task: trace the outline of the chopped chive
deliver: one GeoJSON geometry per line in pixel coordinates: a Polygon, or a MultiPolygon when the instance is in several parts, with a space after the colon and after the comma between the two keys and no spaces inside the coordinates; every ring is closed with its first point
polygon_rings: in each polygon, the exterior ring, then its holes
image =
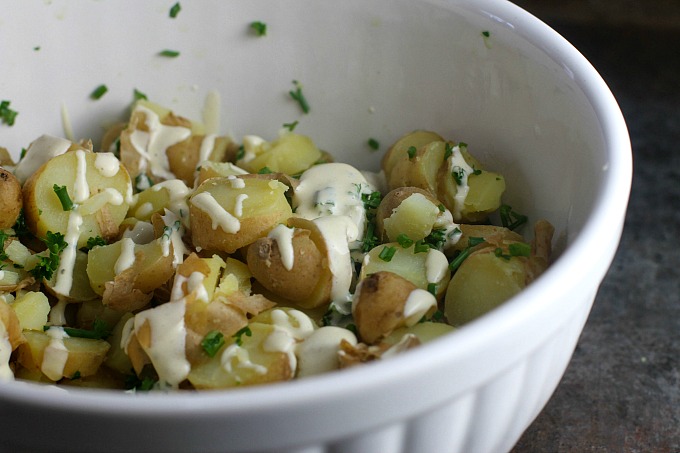
{"type": "Polygon", "coordinates": [[[284,123],[283,126],[285,128],[292,132],[296,127],[299,123],[297,120],[290,123],[284,123]]]}
{"type": "Polygon", "coordinates": [[[250,23],[250,27],[253,32],[254,32],[256,36],[266,36],[267,30],[267,24],[263,22],[259,21],[254,21],[250,23]]]}
{"type": "Polygon", "coordinates": [[[107,93],[108,89],[106,85],[102,84],[101,84],[91,92],[90,97],[91,99],[96,100],[100,99],[103,95],[107,93]]]}
{"type": "Polygon", "coordinates": [[[252,336],[252,332],[249,326],[245,326],[245,327],[236,332],[232,337],[235,339],[235,343],[239,346],[242,346],[243,342],[243,338],[242,340],[243,335],[250,336],[252,336]]]}
{"type": "Polygon", "coordinates": [[[218,330],[213,330],[206,334],[201,343],[203,349],[209,357],[214,357],[225,342],[224,335],[218,330]]]}
{"type": "Polygon", "coordinates": [[[61,202],[62,208],[65,211],[69,211],[73,209],[73,203],[67,191],[66,186],[58,186],[57,184],[53,184],[53,189],[56,194],[61,202]]]}
{"type": "Polygon", "coordinates": [[[243,159],[245,155],[245,150],[243,145],[240,145],[238,149],[236,155],[236,161],[243,159]]]}
{"type": "Polygon", "coordinates": [[[180,54],[180,52],[175,50],[166,49],[159,52],[159,55],[163,57],[174,58],[179,56],[180,54]]]}
{"type": "Polygon", "coordinates": [[[531,247],[529,244],[521,242],[514,243],[510,243],[508,247],[510,255],[516,257],[530,257],[531,253],[531,247]]]}
{"type": "Polygon", "coordinates": [[[412,146],[410,146],[407,150],[407,152],[409,159],[413,159],[415,156],[417,152],[417,151],[416,147],[412,146]]]}
{"type": "Polygon", "coordinates": [[[295,89],[288,92],[291,98],[298,102],[304,114],[309,113],[310,109],[308,102],[306,98],[302,92],[302,87],[297,80],[293,80],[293,85],[294,83],[295,89]]]}
{"type": "Polygon", "coordinates": [[[181,10],[181,6],[179,2],[176,2],[171,8],[169,12],[169,17],[172,18],[176,18],[178,14],[181,10]]]}
{"type": "Polygon", "coordinates": [[[379,254],[379,258],[384,261],[386,262],[390,262],[396,252],[396,248],[395,247],[385,246],[381,251],[379,254]]]}
{"type": "Polygon", "coordinates": [[[399,243],[402,248],[408,248],[415,242],[407,236],[405,233],[401,233],[397,238],[397,242],[399,243]]]}
{"type": "Polygon", "coordinates": [[[427,290],[429,292],[434,296],[438,295],[437,294],[437,287],[436,283],[428,283],[427,290]]]}
{"type": "Polygon", "coordinates": [[[453,153],[453,145],[447,142],[446,144],[445,142],[445,148],[444,161],[447,161],[449,158],[453,153]]]}
{"type": "Polygon", "coordinates": [[[380,146],[379,142],[375,139],[373,138],[369,138],[367,144],[368,142],[368,146],[373,150],[378,150],[380,146]]]}
{"type": "Polygon", "coordinates": [[[445,207],[441,202],[438,206],[439,211],[443,213],[443,211],[444,213],[446,209],[445,207]]]}
{"type": "Polygon", "coordinates": [[[481,237],[468,237],[468,246],[464,249],[450,262],[449,267],[450,271],[455,271],[469,256],[472,252],[472,248],[480,244],[485,242],[485,239],[481,237]]]}
{"type": "Polygon", "coordinates": [[[520,214],[516,212],[508,205],[501,205],[499,212],[502,226],[507,228],[511,230],[514,230],[525,224],[528,220],[528,216],[520,214]]]}
{"type": "Polygon", "coordinates": [[[419,253],[427,252],[430,250],[430,246],[422,240],[418,240],[420,241],[416,241],[414,248],[414,254],[419,253]]]}
{"type": "Polygon", "coordinates": [[[273,173],[271,169],[268,167],[266,166],[262,168],[256,173],[261,174],[269,174],[273,173]]]}

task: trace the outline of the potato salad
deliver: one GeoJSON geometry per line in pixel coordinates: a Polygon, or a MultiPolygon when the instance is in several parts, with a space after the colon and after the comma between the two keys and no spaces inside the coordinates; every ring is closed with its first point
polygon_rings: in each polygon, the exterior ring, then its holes
{"type": "Polygon", "coordinates": [[[521,233],[529,219],[501,202],[506,183],[502,174],[486,169],[470,152],[467,145],[425,130],[410,131],[391,145],[382,158],[380,173],[368,172],[334,160],[331,153],[319,149],[311,138],[286,128],[272,141],[250,134],[238,141],[208,132],[200,122],[189,120],[143,98],[134,103],[127,121],[110,127],[96,150],[91,141],[76,142],[45,134],[28,143],[17,163],[0,147],[0,380],[18,379],[59,385],[130,390],[219,389],[299,379],[394,356],[447,333],[498,306],[536,279],[549,265],[553,227],[545,220],[536,221],[526,240],[521,233]]]}

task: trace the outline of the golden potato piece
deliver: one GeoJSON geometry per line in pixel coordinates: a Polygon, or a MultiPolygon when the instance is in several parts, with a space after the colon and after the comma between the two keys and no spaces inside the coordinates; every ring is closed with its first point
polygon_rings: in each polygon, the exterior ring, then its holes
{"type": "Polygon", "coordinates": [[[279,182],[255,178],[242,179],[221,177],[209,179],[199,186],[189,200],[191,227],[191,235],[194,246],[202,249],[232,253],[264,236],[278,224],[283,223],[293,214],[284,194],[289,187],[279,182]]]}
{"type": "Polygon", "coordinates": [[[118,164],[118,160],[109,153],[94,153],[81,150],[76,150],[52,158],[27,180],[23,187],[24,214],[27,226],[36,237],[45,238],[48,231],[67,235],[70,216],[75,210],[82,218],[82,223],[77,227],[78,239],[78,248],[85,247],[88,239],[99,236],[108,241],[114,239],[118,234],[120,224],[126,216],[128,208],[127,196],[131,191],[130,178],[124,166],[118,164]],[[73,210],[65,210],[55,190],[54,186],[65,187],[69,198],[76,206],[73,210]]]}
{"type": "Polygon", "coordinates": [[[23,204],[21,185],[17,178],[5,168],[0,167],[0,230],[13,227],[20,214],[23,204]]]}

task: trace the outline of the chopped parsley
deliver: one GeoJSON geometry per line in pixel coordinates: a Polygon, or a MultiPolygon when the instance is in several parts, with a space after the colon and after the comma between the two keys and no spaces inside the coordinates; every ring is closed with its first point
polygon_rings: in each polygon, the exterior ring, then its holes
{"type": "Polygon", "coordinates": [[[218,330],[214,330],[207,333],[201,343],[201,346],[208,356],[213,357],[216,355],[219,350],[225,343],[224,335],[218,330]]]}
{"type": "Polygon", "coordinates": [[[13,126],[18,112],[10,108],[11,101],[5,100],[0,102],[0,120],[5,124],[9,126],[13,126]]]}
{"type": "Polygon", "coordinates": [[[462,167],[458,166],[454,166],[452,169],[452,175],[457,185],[462,186],[464,183],[465,175],[465,171],[462,167]]]}
{"type": "Polygon", "coordinates": [[[382,260],[386,262],[390,262],[394,256],[396,252],[396,247],[386,246],[380,251],[379,256],[379,258],[382,260]]]}
{"type": "Polygon", "coordinates": [[[133,96],[134,100],[148,100],[148,98],[146,94],[142,92],[135,88],[134,88],[133,92],[133,96]]]}
{"type": "Polygon", "coordinates": [[[169,17],[174,19],[174,17],[175,19],[181,10],[181,6],[179,2],[178,2],[174,4],[169,11],[169,17]]]}
{"type": "Polygon", "coordinates": [[[283,126],[285,128],[292,132],[296,127],[299,123],[297,120],[290,123],[284,123],[283,126]]]}
{"type": "Polygon", "coordinates": [[[528,221],[528,216],[520,214],[516,212],[509,205],[505,205],[505,204],[500,206],[499,212],[502,226],[511,230],[515,230],[523,225],[528,221]]]}
{"type": "Polygon", "coordinates": [[[414,158],[417,152],[417,150],[415,146],[410,146],[407,150],[408,157],[410,160],[414,158]]]}
{"type": "Polygon", "coordinates": [[[232,337],[235,339],[235,343],[239,346],[242,346],[243,342],[243,338],[242,340],[243,335],[250,337],[252,336],[252,332],[249,326],[245,326],[234,334],[232,337]]]}
{"type": "Polygon", "coordinates": [[[107,85],[101,84],[92,91],[90,95],[90,99],[97,100],[104,96],[108,91],[108,87],[106,86],[107,85]]]}
{"type": "Polygon", "coordinates": [[[50,280],[54,272],[58,269],[60,261],[60,252],[65,249],[68,244],[64,241],[64,235],[58,232],[54,234],[49,230],[46,234],[45,243],[49,252],[48,256],[39,256],[39,260],[37,265],[29,271],[35,278],[39,280],[43,278],[50,280]]]}
{"type": "Polygon", "coordinates": [[[292,99],[298,102],[304,114],[309,113],[310,109],[308,102],[306,98],[302,92],[302,87],[297,80],[293,80],[293,84],[296,89],[289,91],[289,94],[292,99]]]}
{"type": "Polygon", "coordinates": [[[74,205],[67,191],[66,186],[58,186],[57,184],[53,184],[53,189],[60,201],[62,206],[63,211],[69,211],[73,209],[74,205]]]}
{"type": "Polygon", "coordinates": [[[267,30],[267,24],[261,21],[254,21],[250,23],[250,29],[254,32],[256,36],[263,37],[261,36],[266,36],[267,30]]]}
{"type": "Polygon", "coordinates": [[[179,56],[181,52],[174,50],[166,49],[159,52],[159,55],[163,57],[171,58],[175,58],[179,56]]]}
{"type": "Polygon", "coordinates": [[[454,271],[458,269],[465,259],[467,259],[472,252],[472,248],[480,244],[485,242],[485,239],[481,237],[468,237],[468,246],[464,249],[450,262],[449,267],[450,271],[454,271]]]}
{"type": "Polygon", "coordinates": [[[23,209],[22,209],[13,228],[17,237],[21,238],[25,238],[31,234],[25,222],[25,217],[23,209]]]}
{"type": "Polygon", "coordinates": [[[88,251],[97,246],[103,246],[107,245],[107,243],[101,236],[98,236],[94,237],[90,237],[88,238],[86,247],[87,247],[88,251]]]}
{"type": "Polygon", "coordinates": [[[408,237],[409,236],[404,233],[402,233],[397,237],[397,241],[402,248],[407,248],[413,245],[414,241],[408,237]]]}
{"type": "Polygon", "coordinates": [[[376,139],[372,138],[369,138],[367,143],[369,147],[373,150],[377,150],[380,148],[380,144],[379,143],[376,139]]]}

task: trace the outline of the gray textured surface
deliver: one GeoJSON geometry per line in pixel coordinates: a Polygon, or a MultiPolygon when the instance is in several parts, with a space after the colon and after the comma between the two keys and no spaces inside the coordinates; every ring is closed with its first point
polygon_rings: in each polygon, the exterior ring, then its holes
{"type": "MultiPolygon", "coordinates": [[[[547,406],[519,441],[512,453],[537,452],[680,452],[680,28],[657,27],[603,26],[553,19],[546,21],[577,47],[600,72],[619,102],[627,122],[633,147],[634,163],[633,187],[622,240],[614,262],[599,292],[595,304],[566,374],[547,406]]],[[[516,2],[530,10],[532,1],[516,2]]]]}

